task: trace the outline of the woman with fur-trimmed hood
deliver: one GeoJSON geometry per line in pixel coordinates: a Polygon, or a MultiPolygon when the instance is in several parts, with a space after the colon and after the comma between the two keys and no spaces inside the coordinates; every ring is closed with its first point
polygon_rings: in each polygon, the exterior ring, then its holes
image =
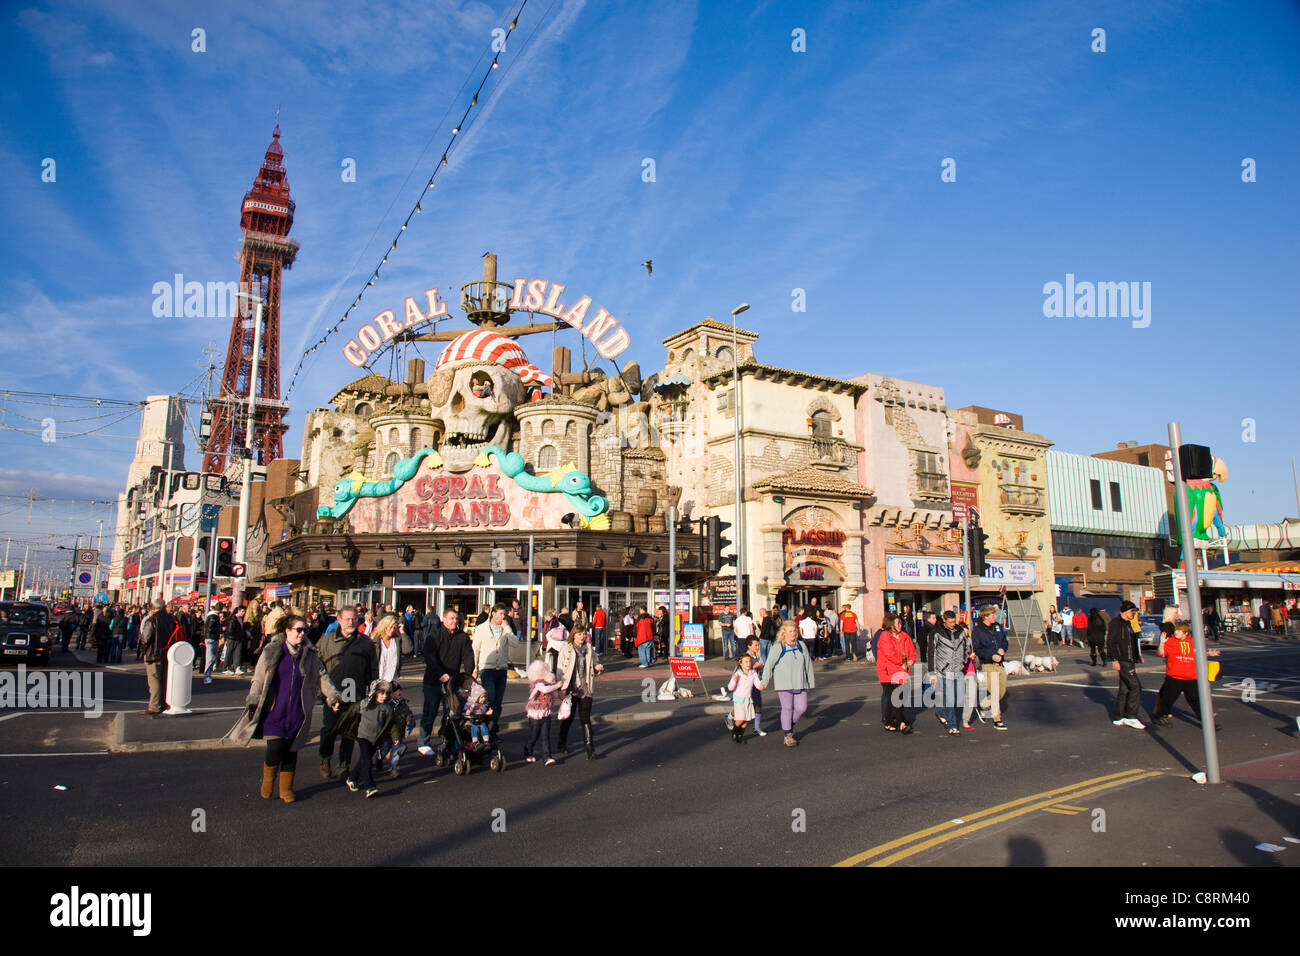
{"type": "Polygon", "coordinates": [[[293,785],[298,753],[311,737],[312,712],[318,695],[323,696],[332,709],[338,710],[340,695],[324,670],[315,647],[306,638],[306,621],[294,614],[285,621],[286,629],[269,642],[258,659],[244,712],[227,737],[245,745],[256,739],[266,739],[266,752],[260,793],[263,799],[270,799],[278,773],[280,799],[287,803],[294,803],[293,785]]]}

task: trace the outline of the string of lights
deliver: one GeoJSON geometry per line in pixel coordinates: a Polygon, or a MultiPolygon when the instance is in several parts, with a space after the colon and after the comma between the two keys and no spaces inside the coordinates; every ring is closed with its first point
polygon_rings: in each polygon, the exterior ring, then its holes
{"type": "Polygon", "coordinates": [[[416,215],[422,213],[422,204],[429,193],[436,188],[436,179],[440,170],[446,167],[457,137],[466,127],[471,111],[478,105],[481,94],[493,71],[499,69],[500,56],[517,26],[528,0],[523,0],[514,15],[501,39],[493,38],[492,45],[495,52],[459,122],[454,126],[438,163],[422,189],[414,205],[403,221],[398,231],[369,278],[339,319],[312,345],[301,355],[283,396],[287,402],[308,357],[327,342],[330,337],[347,321],[359,306],[367,290],[379,280],[382,268],[387,264],[388,256],[397,250],[398,241],[416,215]]]}

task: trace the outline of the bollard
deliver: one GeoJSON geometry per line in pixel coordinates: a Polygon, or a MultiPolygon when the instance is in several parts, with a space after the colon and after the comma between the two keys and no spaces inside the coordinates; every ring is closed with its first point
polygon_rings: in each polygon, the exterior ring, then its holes
{"type": "Polygon", "coordinates": [[[192,698],[192,664],[195,656],[193,646],[186,641],[175,643],[167,652],[168,665],[167,672],[166,701],[169,706],[163,715],[183,715],[192,713],[187,707],[192,698]]]}

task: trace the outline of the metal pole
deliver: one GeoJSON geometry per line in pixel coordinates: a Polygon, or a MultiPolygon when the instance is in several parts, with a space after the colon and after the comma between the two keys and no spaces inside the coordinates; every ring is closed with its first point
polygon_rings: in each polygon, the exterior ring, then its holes
{"type": "MultiPolygon", "coordinates": [[[[6,545],[3,569],[8,574],[8,566],[9,556],[11,537],[6,537],[6,545]]],[[[0,599],[4,599],[6,588],[0,588],[0,599]]]]}
{"type": "Polygon", "coordinates": [[[98,599],[98,590],[100,586],[101,578],[102,547],[103,525],[103,519],[98,519],[99,526],[96,551],[97,557],[95,572],[95,598],[98,599]]]}
{"type": "MultiPolygon", "coordinates": [[[[251,493],[252,454],[254,445],[255,417],[263,302],[259,297],[256,307],[247,422],[245,432],[245,445],[238,519],[235,561],[246,565],[246,545],[251,493]]],[[[235,578],[231,605],[232,609],[242,605],[246,578],[235,578]]]]}
{"type": "Polygon", "coordinates": [[[533,631],[533,607],[534,597],[533,592],[535,535],[529,535],[527,585],[525,610],[526,618],[526,655],[525,670],[532,661],[531,647],[533,631]]]}
{"type": "MultiPolygon", "coordinates": [[[[746,534],[742,514],[742,484],[740,430],[741,400],[738,367],[739,358],[738,347],[737,316],[749,308],[748,302],[732,310],[733,330],[733,427],[735,482],[736,574],[736,605],[735,614],[739,614],[742,607],[748,604],[744,588],[746,534]]],[[[675,593],[673,601],[675,613],[675,593]]]]}
{"type": "Polygon", "coordinates": [[[962,524],[963,583],[966,614],[966,626],[968,634],[971,633],[972,625],[970,586],[970,570],[967,530],[969,523],[969,512],[962,524]]]}
{"type": "Polygon", "coordinates": [[[1207,783],[1221,783],[1212,697],[1207,668],[1207,652],[1202,619],[1198,574],[1187,493],[1181,470],[1179,451],[1181,444],[1180,427],[1177,422],[1170,422],[1168,428],[1175,481],[1175,504],[1181,539],[1186,577],[1190,619],[1194,641],[1199,699],[1202,713],[1201,726],[1205,753],[1207,783]]]}
{"type": "Polygon", "coordinates": [[[670,629],[668,648],[668,656],[670,660],[674,655],[678,639],[678,625],[677,618],[678,612],[676,600],[676,537],[677,515],[675,506],[670,506],[667,512],[669,539],[669,567],[668,574],[670,629]]]}
{"type": "Polygon", "coordinates": [[[167,445],[168,453],[163,502],[163,530],[160,547],[159,576],[159,597],[166,599],[165,588],[166,572],[165,568],[166,560],[168,529],[170,525],[170,504],[171,490],[170,485],[174,452],[174,442],[164,439],[163,443],[167,445]]]}
{"type": "MultiPolygon", "coordinates": [[[[1293,484],[1295,487],[1295,491],[1297,503],[1297,516],[1300,517],[1300,481],[1297,480],[1295,460],[1293,456],[1292,460],[1293,480],[1293,484]]],[[[1226,543],[1225,545],[1225,554],[1226,552],[1226,543]]]]}
{"type": "Polygon", "coordinates": [[[27,586],[28,557],[30,550],[30,545],[27,545],[25,548],[20,588],[18,594],[20,600],[22,597],[22,592],[27,586]]]}

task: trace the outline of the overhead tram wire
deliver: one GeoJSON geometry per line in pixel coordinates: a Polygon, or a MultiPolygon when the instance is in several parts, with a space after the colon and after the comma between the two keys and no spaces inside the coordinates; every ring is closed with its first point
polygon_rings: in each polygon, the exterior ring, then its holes
{"type": "MultiPolygon", "coordinates": [[[[498,69],[501,54],[499,50],[493,57],[459,123],[453,128],[451,137],[443,151],[439,162],[423,188],[415,204],[404,220],[399,230],[370,277],[339,320],[315,343],[303,353],[296,366],[284,395],[286,401],[291,393],[309,355],[325,344],[360,304],[365,292],[380,278],[380,271],[387,262],[388,255],[396,251],[398,241],[414,217],[422,211],[422,203],[429,192],[435,188],[437,174],[448,165],[448,158],[456,142],[455,138],[465,127],[471,111],[478,104],[479,98],[493,70],[498,69]]],[[[511,20],[501,41],[503,50],[518,24],[519,19],[529,0],[523,0],[511,20]]],[[[478,62],[482,61],[481,54],[478,62]]]]}

